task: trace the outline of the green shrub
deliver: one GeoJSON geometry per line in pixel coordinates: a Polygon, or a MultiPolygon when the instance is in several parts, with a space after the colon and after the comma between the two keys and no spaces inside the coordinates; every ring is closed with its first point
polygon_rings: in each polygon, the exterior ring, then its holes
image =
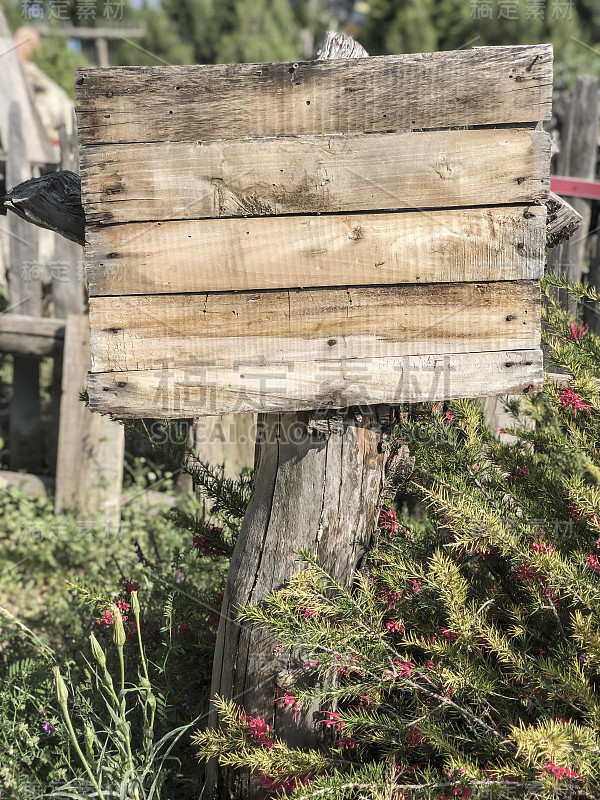
{"type": "MultiPolygon", "coordinates": [[[[52,498],[28,498],[14,488],[0,494],[0,513],[5,521],[0,547],[0,619],[3,643],[0,653],[0,794],[3,798],[56,797],[198,798],[204,780],[190,745],[188,728],[206,712],[216,630],[228,560],[240,524],[252,477],[246,470],[238,480],[225,480],[222,470],[202,463],[191,453],[176,448],[166,454],[185,463],[203,489],[204,500],[182,495],[177,507],[156,515],[134,504],[124,505],[120,530],[108,533],[95,521],[83,523],[73,514],[54,516],[52,498]],[[113,640],[117,607],[122,612],[125,643],[117,646],[113,640]],[[65,704],[58,701],[54,669],[59,671],[69,694],[65,704]],[[101,649],[106,654],[106,672],[97,659],[101,649]],[[90,634],[94,634],[96,658],[92,654],[90,634]]],[[[132,496],[146,488],[149,471],[158,472],[155,464],[139,458],[128,465],[132,496]]],[[[169,489],[171,473],[150,475],[154,481],[169,489]]],[[[183,433],[172,425],[172,442],[183,433]]]]}

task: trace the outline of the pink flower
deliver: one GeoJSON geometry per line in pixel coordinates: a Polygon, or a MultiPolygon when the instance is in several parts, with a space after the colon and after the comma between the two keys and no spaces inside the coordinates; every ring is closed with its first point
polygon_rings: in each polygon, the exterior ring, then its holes
{"type": "Polygon", "coordinates": [[[190,628],[188,624],[184,622],[180,625],[179,631],[179,635],[184,636],[189,634],[190,632],[190,628]]]}
{"type": "Polygon", "coordinates": [[[600,564],[598,560],[595,555],[589,554],[586,561],[587,565],[596,571],[600,573],[600,564]]]}
{"type": "Polygon", "coordinates": [[[445,418],[448,420],[450,420],[454,419],[454,415],[455,416],[452,410],[448,410],[445,414],[445,418]]]}
{"type": "Polygon", "coordinates": [[[403,662],[398,659],[394,659],[394,664],[398,673],[402,677],[410,677],[415,667],[414,663],[409,661],[403,662]]]}
{"type": "Polygon", "coordinates": [[[302,666],[303,669],[311,669],[317,666],[319,662],[318,661],[317,659],[313,659],[303,663],[302,666]]]}
{"type": "Polygon", "coordinates": [[[285,691],[283,696],[275,699],[275,703],[279,705],[280,708],[284,708],[289,707],[293,710],[294,714],[294,722],[296,722],[299,709],[298,703],[296,701],[294,694],[289,692],[290,691],[285,691]]]}
{"type": "Polygon", "coordinates": [[[393,509],[391,508],[381,509],[378,525],[381,530],[389,530],[390,534],[397,532],[399,527],[397,517],[393,509]]]}
{"type": "Polygon", "coordinates": [[[319,720],[318,724],[324,724],[328,728],[334,727],[336,730],[341,731],[343,728],[345,723],[341,719],[341,714],[338,712],[322,711],[320,712],[328,716],[325,719],[319,720]]]}
{"type": "Polygon", "coordinates": [[[303,618],[309,620],[313,619],[316,616],[317,612],[311,608],[304,606],[300,606],[299,610],[303,618]]]}
{"type": "Polygon", "coordinates": [[[430,660],[425,661],[425,665],[428,669],[432,670],[436,667],[435,666],[433,661],[429,659],[430,660]]]}
{"type": "Polygon", "coordinates": [[[342,737],[338,739],[337,744],[344,749],[349,749],[355,747],[355,740],[351,735],[346,737],[342,737]]]}
{"type": "Polygon", "coordinates": [[[244,727],[247,734],[258,742],[264,749],[272,749],[274,743],[271,737],[272,729],[263,718],[248,716],[243,711],[241,719],[241,722],[244,727]]]}
{"type": "Polygon", "coordinates": [[[125,584],[125,588],[126,592],[130,593],[134,591],[138,591],[140,587],[138,583],[133,581],[127,581],[125,584]]]}
{"type": "Polygon", "coordinates": [[[215,631],[209,630],[204,635],[204,639],[207,644],[212,644],[216,642],[216,636],[214,632],[215,631]]]}
{"type": "Polygon", "coordinates": [[[570,387],[564,390],[563,390],[560,396],[560,410],[561,410],[571,407],[576,417],[577,410],[590,411],[589,407],[570,387]]]}
{"type": "Polygon", "coordinates": [[[386,623],[385,626],[387,632],[392,633],[397,631],[404,632],[404,627],[399,624],[395,619],[386,623]]]}
{"type": "Polygon", "coordinates": [[[96,621],[96,625],[108,627],[114,623],[114,619],[112,613],[107,608],[104,613],[101,619],[96,621]]]}
{"type": "Polygon", "coordinates": [[[580,344],[580,340],[589,332],[589,327],[587,324],[583,324],[579,327],[576,321],[571,322],[568,328],[568,333],[572,339],[575,343],[580,344]]]}
{"type": "Polygon", "coordinates": [[[556,783],[564,778],[576,778],[581,776],[577,772],[566,767],[561,766],[552,761],[548,761],[544,766],[543,769],[555,778],[556,783]]]}
{"type": "Polygon", "coordinates": [[[555,548],[551,545],[543,541],[534,541],[531,546],[531,549],[542,554],[550,554],[555,552],[555,548]]]}
{"type": "Polygon", "coordinates": [[[410,585],[415,593],[419,593],[421,589],[422,585],[422,580],[408,579],[407,581],[410,585]]]}
{"type": "MultiPolygon", "coordinates": [[[[96,621],[96,625],[107,627],[114,623],[114,619],[113,615],[109,609],[106,609],[101,619],[96,621]]],[[[129,611],[130,607],[129,603],[122,601],[116,601],[115,604],[121,613],[123,622],[127,621],[128,617],[125,612],[129,611]]]]}

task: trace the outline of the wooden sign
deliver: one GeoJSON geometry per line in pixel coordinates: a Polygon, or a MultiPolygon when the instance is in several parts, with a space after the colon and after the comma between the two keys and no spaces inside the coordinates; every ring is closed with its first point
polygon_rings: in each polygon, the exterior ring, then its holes
{"type": "Polygon", "coordinates": [[[526,392],[540,388],[542,376],[539,281],[544,267],[550,143],[539,122],[551,116],[552,47],[541,45],[303,63],[120,68],[80,70],[77,82],[83,206],[86,214],[86,268],[90,297],[92,368],[88,383],[91,408],[124,416],[182,417],[240,411],[285,411],[526,392]]]}

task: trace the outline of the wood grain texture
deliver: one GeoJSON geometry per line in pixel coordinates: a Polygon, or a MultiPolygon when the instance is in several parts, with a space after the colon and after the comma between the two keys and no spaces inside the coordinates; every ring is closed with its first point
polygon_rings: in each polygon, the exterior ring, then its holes
{"type": "Polygon", "coordinates": [[[547,208],[546,237],[546,247],[551,248],[556,247],[567,240],[577,231],[581,224],[582,220],[582,216],[568,203],[562,198],[552,192],[550,192],[545,202],[547,208]]]}
{"type": "Polygon", "coordinates": [[[81,202],[81,185],[80,176],[66,169],[26,180],[11,188],[1,202],[4,207],[11,210],[29,223],[54,231],[74,242],[83,246],[85,242],[85,217],[81,202]]]}
{"type": "Polygon", "coordinates": [[[537,282],[510,282],[409,286],[340,288],[239,294],[193,294],[100,298],[90,300],[92,366],[93,372],[153,369],[165,366],[177,367],[243,364],[249,367],[292,361],[329,360],[538,347],[540,339],[540,291],[537,282]]]}
{"type": "Polygon", "coordinates": [[[311,136],[203,142],[164,142],[149,144],[124,144],[84,149],[82,161],[83,200],[88,225],[157,220],[276,215],[285,214],[452,207],[530,202],[547,196],[549,190],[550,136],[542,131],[513,129],[421,132],[334,136],[311,136]]]}
{"type": "Polygon", "coordinates": [[[181,418],[197,415],[254,411],[273,412],[330,408],[346,408],[353,405],[411,402],[541,391],[543,374],[541,349],[487,352],[339,361],[302,362],[247,368],[232,368],[211,366],[182,369],[139,370],[122,373],[90,373],[87,377],[91,410],[126,417],[181,418]]]}
{"type": "Polygon", "coordinates": [[[299,63],[141,67],[78,70],[76,83],[79,138],[81,145],[130,142],[189,141],[252,137],[367,132],[534,122],[551,117],[552,48],[549,44],[532,46],[488,47],[466,50],[299,63]]]}
{"type": "Polygon", "coordinates": [[[219,291],[350,285],[528,279],[540,278],[544,271],[546,210],[544,205],[417,212],[209,220],[103,226],[89,230],[86,251],[86,272],[90,296],[202,291],[219,291]]]}

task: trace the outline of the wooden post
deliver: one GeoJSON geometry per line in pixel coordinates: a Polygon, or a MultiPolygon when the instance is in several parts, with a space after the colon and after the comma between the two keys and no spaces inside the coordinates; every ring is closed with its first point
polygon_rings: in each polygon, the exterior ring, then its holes
{"type": "MultiPolygon", "coordinates": [[[[595,175],[597,152],[598,120],[598,80],[590,76],[579,77],[571,99],[568,115],[561,139],[561,147],[557,162],[557,174],[565,176],[582,178],[592,180],[595,175]]],[[[581,198],[569,198],[570,205],[583,217],[579,232],[572,238],[553,250],[548,260],[549,268],[566,274],[569,279],[575,281],[581,280],[585,251],[591,216],[591,201],[581,198]]],[[[576,306],[573,300],[560,293],[563,302],[568,305],[572,313],[576,313],[576,306]]]]}
{"type": "MultiPolygon", "coordinates": [[[[10,410],[9,434],[10,466],[12,470],[25,469],[30,472],[39,472],[42,466],[43,456],[40,411],[39,376],[39,358],[34,356],[16,355],[13,362],[13,394],[10,410]]],[[[16,215],[11,215],[9,222],[9,260],[8,281],[10,297],[10,311],[23,315],[41,316],[42,304],[40,266],[37,262],[38,231],[16,215]]],[[[22,129],[21,110],[18,102],[12,102],[9,113],[9,136],[6,169],[6,185],[8,190],[31,177],[25,140],[22,129]]]]}
{"type": "MultiPolygon", "coordinates": [[[[265,632],[236,622],[235,610],[246,603],[260,601],[301,569],[295,554],[301,546],[316,554],[325,567],[333,570],[339,580],[348,585],[368,547],[376,524],[380,494],[384,486],[387,455],[385,443],[390,423],[390,407],[376,406],[325,415],[299,413],[259,415],[255,463],[256,471],[254,488],[232,558],[222,605],[214,660],[211,693],[240,703],[249,714],[262,716],[291,744],[314,747],[317,738],[313,708],[299,715],[296,724],[290,711],[277,709],[274,700],[293,685],[301,668],[291,653],[274,654],[274,642],[265,632]]],[[[209,763],[206,789],[210,796],[231,799],[257,796],[249,774],[229,773],[209,763]]],[[[366,51],[348,36],[328,34],[321,52],[321,58],[343,58],[367,56],[366,51]]],[[[213,708],[208,724],[219,724],[213,708]]]]}
{"type": "MultiPolygon", "coordinates": [[[[267,633],[236,622],[235,609],[248,602],[258,602],[301,569],[296,557],[298,547],[308,548],[342,582],[348,585],[368,547],[376,524],[380,499],[387,477],[390,488],[408,476],[412,465],[405,451],[402,459],[389,466],[386,439],[389,432],[390,407],[380,406],[335,413],[328,417],[305,414],[260,415],[256,452],[256,474],[253,492],[231,562],[218,630],[211,692],[243,705],[249,714],[263,716],[291,745],[314,746],[317,740],[313,708],[300,713],[296,724],[290,711],[277,709],[274,700],[296,683],[303,669],[294,654],[273,652],[275,643],[267,633]]],[[[229,774],[210,764],[207,773],[208,796],[249,798],[255,795],[249,775],[229,774]]],[[[209,723],[218,724],[213,710],[209,723]]]]}
{"type": "MultiPolygon", "coordinates": [[[[83,276],[81,272],[83,256],[83,250],[79,245],[56,232],[51,278],[54,318],[66,319],[69,314],[83,314],[84,308],[83,276]]],[[[53,464],[57,460],[60,412],[60,403],[62,388],[62,358],[55,358],[53,366],[52,409],[53,428],[52,432],[53,464]]],[[[60,166],[61,170],[71,170],[70,148],[66,131],[66,127],[62,124],[59,128],[59,136],[61,157],[60,166]]]]}
{"type": "Polygon", "coordinates": [[[87,315],[68,315],[64,346],[61,407],[56,478],[55,514],[70,508],[76,510],[84,520],[97,520],[101,514],[104,526],[113,531],[118,528],[120,517],[120,500],[124,451],[124,430],[122,426],[106,417],[92,413],[79,398],[80,392],[85,389],[86,377],[90,364],[89,335],[89,321],[87,315]]]}
{"type": "MultiPolygon", "coordinates": [[[[83,277],[81,269],[81,264],[83,260],[83,251],[80,245],[63,237],[57,233],[55,240],[54,263],[55,269],[52,275],[52,295],[54,307],[54,316],[63,320],[70,314],[83,313],[84,307],[83,277]]],[[[60,170],[72,170],[69,144],[65,126],[61,125],[59,129],[59,136],[61,156],[60,170]]]]}

